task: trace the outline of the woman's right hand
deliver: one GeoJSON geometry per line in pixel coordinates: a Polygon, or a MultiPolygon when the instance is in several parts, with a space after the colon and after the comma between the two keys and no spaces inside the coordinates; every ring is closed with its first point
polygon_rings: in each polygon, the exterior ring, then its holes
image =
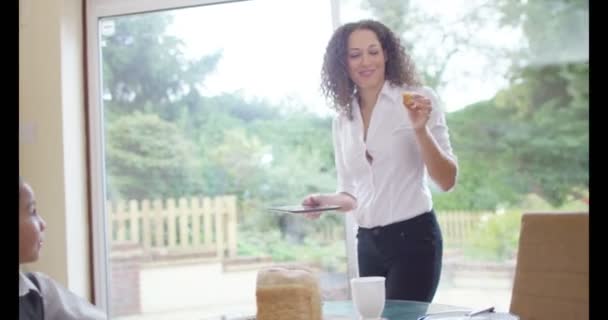
{"type": "MultiPolygon", "coordinates": [[[[356,206],[356,199],[352,196],[348,194],[344,193],[337,193],[333,194],[311,194],[305,197],[302,203],[303,206],[307,206],[312,207],[319,206],[336,205],[340,207],[339,212],[347,212],[353,210],[356,206]]],[[[321,211],[312,211],[304,214],[307,218],[312,219],[317,219],[321,215],[321,211]]]]}

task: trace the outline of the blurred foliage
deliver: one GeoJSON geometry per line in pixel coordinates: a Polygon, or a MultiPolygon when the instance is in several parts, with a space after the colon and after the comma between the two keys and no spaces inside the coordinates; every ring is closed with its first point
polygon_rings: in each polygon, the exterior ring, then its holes
{"type": "Polygon", "coordinates": [[[177,197],[186,194],[200,181],[200,177],[192,176],[191,172],[195,165],[194,158],[190,151],[194,145],[183,136],[179,127],[175,124],[161,119],[155,114],[143,114],[135,111],[131,116],[121,118],[114,122],[107,124],[107,162],[109,186],[107,195],[111,199],[119,199],[128,200],[132,199],[177,197]]]}
{"type": "Polygon", "coordinates": [[[281,238],[280,232],[276,230],[261,234],[245,230],[240,235],[250,241],[240,241],[238,244],[238,254],[245,256],[265,256],[270,255],[275,262],[305,261],[320,267],[329,272],[346,273],[347,263],[345,244],[343,240],[333,242],[328,244],[321,242],[309,236],[302,244],[295,244],[284,241],[281,238]]]}
{"type": "Polygon", "coordinates": [[[516,257],[522,213],[518,210],[510,210],[503,213],[497,213],[482,216],[481,221],[476,227],[469,238],[466,242],[464,248],[464,254],[471,259],[493,261],[501,262],[507,260],[515,259],[516,257]]]}

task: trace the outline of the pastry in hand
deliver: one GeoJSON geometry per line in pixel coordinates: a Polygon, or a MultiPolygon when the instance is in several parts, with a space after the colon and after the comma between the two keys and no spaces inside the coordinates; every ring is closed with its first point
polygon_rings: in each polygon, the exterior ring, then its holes
{"type": "Polygon", "coordinates": [[[414,93],[412,92],[403,92],[402,95],[403,99],[403,103],[407,108],[412,109],[414,105],[414,93]]]}

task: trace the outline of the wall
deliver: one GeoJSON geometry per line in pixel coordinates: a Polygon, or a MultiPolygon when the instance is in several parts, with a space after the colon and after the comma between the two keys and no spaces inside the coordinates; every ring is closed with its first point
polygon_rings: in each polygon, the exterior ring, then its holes
{"type": "Polygon", "coordinates": [[[46,273],[68,288],[81,295],[91,299],[91,272],[89,264],[88,208],[85,142],[83,43],[83,2],[76,0],[22,0],[19,7],[25,9],[20,16],[19,51],[19,120],[20,129],[19,158],[20,173],[35,191],[38,210],[48,224],[40,261],[23,267],[27,270],[34,270],[46,273]]]}

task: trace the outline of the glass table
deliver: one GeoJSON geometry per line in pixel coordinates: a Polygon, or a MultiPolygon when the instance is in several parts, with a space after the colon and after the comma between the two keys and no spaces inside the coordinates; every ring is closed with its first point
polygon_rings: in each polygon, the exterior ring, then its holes
{"type": "MultiPolygon", "coordinates": [[[[419,318],[429,314],[438,314],[434,316],[441,316],[437,313],[448,312],[456,312],[451,316],[457,316],[461,318],[463,313],[471,311],[471,308],[461,307],[449,305],[414,301],[398,300],[386,300],[385,307],[382,316],[382,320],[418,320],[419,318]]],[[[351,300],[341,300],[339,301],[323,301],[323,320],[360,320],[351,300]]],[[[510,314],[499,312],[500,313],[486,314],[478,319],[514,320],[519,318],[510,314]]],[[[255,316],[245,316],[222,318],[232,320],[255,320],[255,316]]]]}
{"type": "MultiPolygon", "coordinates": [[[[470,309],[461,307],[439,304],[414,301],[396,300],[386,300],[385,307],[382,315],[385,320],[415,320],[427,314],[432,313],[451,311],[470,311],[470,309]]],[[[359,319],[356,311],[351,301],[323,301],[323,310],[324,320],[354,320],[359,319]]]]}

